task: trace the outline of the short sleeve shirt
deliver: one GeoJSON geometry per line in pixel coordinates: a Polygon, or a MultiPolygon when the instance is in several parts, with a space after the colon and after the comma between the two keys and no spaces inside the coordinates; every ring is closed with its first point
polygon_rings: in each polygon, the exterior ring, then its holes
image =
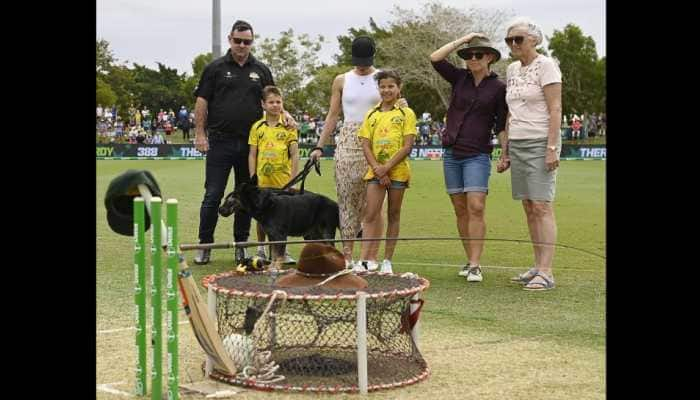
{"type": "Polygon", "coordinates": [[[234,60],[229,49],[225,55],[213,61],[205,67],[197,87],[195,88],[194,95],[206,99],[208,103],[207,126],[208,130],[245,137],[249,131],[253,122],[259,120],[263,115],[261,104],[263,87],[275,84],[268,67],[250,54],[242,67],[234,60]]]}
{"type": "Polygon", "coordinates": [[[266,119],[264,118],[254,123],[251,127],[248,142],[249,145],[257,146],[256,174],[257,174],[259,187],[272,188],[281,188],[288,183],[291,178],[291,160],[289,150],[290,145],[298,140],[298,134],[296,129],[287,129],[283,124],[281,115],[277,126],[272,127],[268,125],[266,119]]]}
{"type": "MultiPolygon", "coordinates": [[[[380,103],[368,111],[358,132],[358,137],[368,139],[371,144],[372,153],[377,161],[381,164],[385,164],[403,147],[405,136],[416,135],[416,115],[410,108],[400,108],[396,106],[391,110],[382,112],[380,103]]],[[[388,174],[391,180],[406,182],[410,181],[410,170],[407,158],[405,158],[392,168],[388,174]]],[[[367,181],[375,177],[371,166],[363,178],[367,181]]]]}
{"type": "Polygon", "coordinates": [[[506,99],[510,113],[509,128],[508,136],[510,140],[547,138],[549,127],[549,113],[544,94],[544,86],[554,83],[561,83],[561,73],[555,61],[548,57],[539,54],[528,66],[522,66],[520,61],[510,64],[507,69],[507,78],[506,99]]]}

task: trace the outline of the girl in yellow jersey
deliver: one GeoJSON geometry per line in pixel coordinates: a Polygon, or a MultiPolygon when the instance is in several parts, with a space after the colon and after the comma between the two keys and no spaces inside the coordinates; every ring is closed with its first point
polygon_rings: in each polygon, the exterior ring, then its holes
{"type": "MultiPolygon", "coordinates": [[[[410,179],[410,170],[407,158],[415,141],[416,131],[416,115],[409,107],[400,108],[396,103],[400,97],[401,79],[395,70],[382,70],[375,75],[382,102],[367,112],[358,134],[362,143],[363,151],[369,167],[364,179],[367,183],[367,192],[366,197],[367,207],[363,225],[368,232],[363,232],[363,238],[379,238],[381,233],[377,228],[381,209],[386,195],[388,199],[388,220],[386,237],[398,237],[399,231],[401,206],[405,190],[408,186],[410,179]]],[[[381,266],[381,272],[393,272],[391,262],[396,244],[396,240],[387,240],[385,244],[385,258],[381,266]]],[[[362,260],[366,259],[369,242],[362,242],[362,260]]]]}
{"type": "MultiPolygon", "coordinates": [[[[280,90],[274,86],[266,86],[262,92],[262,107],[265,111],[265,116],[252,125],[248,139],[249,149],[248,164],[251,177],[257,173],[258,187],[280,189],[289,182],[291,178],[298,173],[298,137],[297,130],[285,127],[282,113],[283,107],[283,102],[280,90]]],[[[258,241],[264,241],[266,236],[259,222],[257,228],[258,241]]],[[[295,262],[285,250],[284,264],[290,264],[295,262]]],[[[265,258],[264,246],[258,246],[258,256],[265,258]]]]}

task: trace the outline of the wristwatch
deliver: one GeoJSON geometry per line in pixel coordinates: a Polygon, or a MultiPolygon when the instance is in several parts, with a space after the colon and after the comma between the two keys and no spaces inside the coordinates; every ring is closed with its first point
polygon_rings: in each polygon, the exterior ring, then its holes
{"type": "Polygon", "coordinates": [[[557,150],[557,146],[547,146],[547,150],[555,151],[557,150]]]}

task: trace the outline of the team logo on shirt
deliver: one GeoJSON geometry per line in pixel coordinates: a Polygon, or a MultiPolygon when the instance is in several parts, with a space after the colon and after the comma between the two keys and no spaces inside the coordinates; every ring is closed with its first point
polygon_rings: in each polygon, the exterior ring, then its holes
{"type": "Polygon", "coordinates": [[[260,79],[259,75],[255,72],[251,72],[249,75],[250,79],[254,81],[258,81],[260,79]]]}
{"type": "Polygon", "coordinates": [[[229,79],[232,78],[232,75],[230,71],[227,71],[225,77],[225,78],[229,79]]]}
{"type": "Polygon", "coordinates": [[[286,137],[286,132],[281,131],[276,134],[277,141],[278,140],[284,140],[286,137]]]}
{"type": "Polygon", "coordinates": [[[399,116],[396,116],[391,119],[391,122],[395,124],[399,124],[403,123],[404,120],[403,117],[399,116]]]}

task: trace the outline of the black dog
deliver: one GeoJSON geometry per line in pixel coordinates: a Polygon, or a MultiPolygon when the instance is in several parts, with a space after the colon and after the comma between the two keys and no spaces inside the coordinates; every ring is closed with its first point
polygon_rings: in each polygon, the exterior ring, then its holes
{"type": "MultiPolygon", "coordinates": [[[[324,196],[306,190],[302,193],[262,188],[257,187],[257,176],[254,175],[248,182],[243,182],[231,193],[227,195],[223,203],[219,208],[219,214],[226,217],[238,211],[244,212],[250,215],[261,224],[270,241],[286,241],[288,236],[302,236],[305,240],[320,239],[334,239],[336,231],[339,227],[339,210],[336,202],[324,196]]],[[[284,245],[272,245],[272,260],[283,256],[284,250],[284,245]]]]}

